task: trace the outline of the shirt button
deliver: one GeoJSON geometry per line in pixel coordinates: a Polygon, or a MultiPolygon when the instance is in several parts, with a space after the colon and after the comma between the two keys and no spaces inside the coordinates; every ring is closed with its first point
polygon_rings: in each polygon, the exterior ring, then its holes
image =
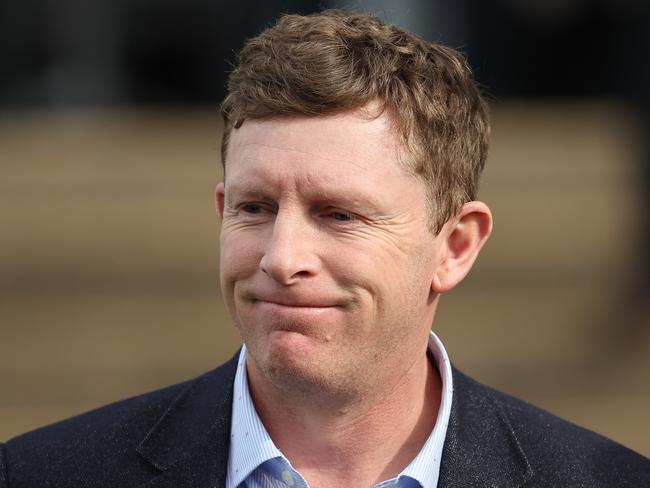
{"type": "Polygon", "coordinates": [[[292,486],[295,484],[295,480],[291,474],[288,470],[284,470],[281,475],[283,480],[288,486],[292,486]]]}

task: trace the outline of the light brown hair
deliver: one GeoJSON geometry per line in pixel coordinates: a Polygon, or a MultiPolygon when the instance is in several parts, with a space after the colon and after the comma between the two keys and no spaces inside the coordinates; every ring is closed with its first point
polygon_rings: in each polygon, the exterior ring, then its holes
{"type": "Polygon", "coordinates": [[[328,10],[307,16],[285,15],[274,25],[246,42],[239,54],[237,63],[229,78],[228,93],[222,105],[226,126],[222,148],[222,159],[225,165],[229,134],[248,118],[252,119],[293,115],[312,116],[334,114],[363,107],[372,102],[380,102],[380,112],[387,110],[398,133],[402,136],[409,155],[408,167],[426,183],[432,231],[438,233],[446,221],[466,202],[476,199],[479,178],[485,163],[490,131],[487,108],[464,57],[454,50],[436,43],[432,43],[371,16],[347,11],[328,10]]]}

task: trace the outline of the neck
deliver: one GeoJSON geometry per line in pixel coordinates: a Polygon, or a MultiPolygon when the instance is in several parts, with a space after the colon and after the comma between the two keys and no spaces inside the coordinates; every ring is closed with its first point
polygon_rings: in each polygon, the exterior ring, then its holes
{"type": "Polygon", "coordinates": [[[330,405],[320,408],[312,404],[294,401],[283,392],[276,391],[258,375],[253,372],[250,361],[248,367],[251,393],[257,411],[275,444],[307,480],[312,488],[323,486],[370,486],[383,480],[397,476],[417,454],[426,441],[436,422],[441,396],[441,380],[437,370],[430,363],[426,354],[422,354],[407,370],[382,387],[382,395],[368,394],[360,399],[351,400],[344,404],[330,405]]]}

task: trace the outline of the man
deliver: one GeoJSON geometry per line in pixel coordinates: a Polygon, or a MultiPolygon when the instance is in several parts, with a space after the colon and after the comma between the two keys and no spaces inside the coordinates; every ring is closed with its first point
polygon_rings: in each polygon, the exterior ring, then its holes
{"type": "Polygon", "coordinates": [[[477,383],[452,368],[442,343],[429,331],[440,296],[465,278],[491,231],[492,219],[487,205],[475,200],[479,176],[485,161],[489,128],[486,107],[462,58],[450,49],[426,42],[369,16],[330,11],[306,17],[287,16],[246,44],[230,80],[224,111],[228,119],[223,152],[225,179],[216,188],[216,205],[221,221],[221,284],[225,301],[245,344],[230,362],[195,380],[115,404],[8,441],[0,456],[0,487],[372,487],[650,486],[650,461],[619,445],[477,383]]]}

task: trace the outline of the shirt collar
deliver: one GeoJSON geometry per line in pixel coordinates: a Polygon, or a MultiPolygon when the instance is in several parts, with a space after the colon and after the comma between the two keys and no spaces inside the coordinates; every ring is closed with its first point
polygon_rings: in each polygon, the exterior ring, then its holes
{"type": "MultiPolygon", "coordinates": [[[[245,344],[241,349],[235,378],[232,411],[231,436],[228,461],[226,488],[237,488],[260,465],[274,458],[284,457],[271,439],[256,411],[249,392],[246,370],[246,358],[247,350],[245,344]]],[[[442,452],[450,414],[453,390],[451,364],[443,344],[435,334],[431,331],[428,347],[438,369],[442,383],[441,402],[435,426],[421,450],[398,477],[406,476],[419,482],[423,488],[433,488],[437,486],[442,452]]]]}
{"type": "Polygon", "coordinates": [[[440,375],[442,384],[441,401],[435,426],[421,450],[406,468],[402,472],[399,476],[408,476],[415,479],[425,488],[436,488],[438,481],[442,452],[447,430],[451,409],[453,390],[452,370],[448,356],[443,344],[432,331],[429,340],[429,350],[432,355],[440,375]]]}
{"type": "Polygon", "coordinates": [[[243,345],[240,352],[238,364],[234,382],[230,443],[226,483],[226,488],[236,488],[261,464],[271,459],[283,456],[273,442],[257,413],[253,404],[248,385],[246,370],[246,361],[247,347],[243,345]]]}

